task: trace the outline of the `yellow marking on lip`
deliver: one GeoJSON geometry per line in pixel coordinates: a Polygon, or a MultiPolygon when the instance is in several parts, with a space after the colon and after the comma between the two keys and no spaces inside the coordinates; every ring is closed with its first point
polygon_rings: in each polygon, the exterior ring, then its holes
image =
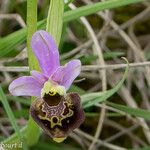
{"type": "Polygon", "coordinates": [[[52,128],[57,125],[62,126],[61,120],[62,122],[63,118],[62,119],[56,116],[54,116],[50,118],[46,117],[47,116],[44,117],[40,115],[37,116],[42,120],[46,120],[50,122],[50,128],[52,128]],[[58,121],[56,122],[57,123],[53,122],[53,118],[56,117],[58,121]]]}
{"type": "Polygon", "coordinates": [[[63,138],[53,138],[54,141],[58,143],[64,142],[63,141],[67,138],[65,137],[63,138]]]}
{"type": "Polygon", "coordinates": [[[44,84],[44,85],[41,91],[41,97],[44,97],[45,94],[50,94],[48,95],[53,96],[56,95],[58,93],[60,95],[65,95],[66,93],[65,88],[63,86],[57,85],[53,85],[50,81],[46,81],[44,84]]]}
{"type": "MultiPolygon", "coordinates": [[[[62,126],[62,121],[67,118],[72,116],[74,113],[73,111],[69,109],[69,113],[62,118],[57,117],[59,116],[53,116],[53,117],[49,118],[48,118],[46,113],[46,116],[41,116],[39,113],[38,117],[42,120],[46,120],[50,122],[50,128],[52,128],[56,126],[56,125],[61,126],[62,126]],[[55,123],[53,120],[54,117],[55,117],[57,118],[57,122],[55,123]]],[[[68,123],[69,123],[69,122],[68,121],[68,123]]]]}
{"type": "MultiPolygon", "coordinates": [[[[62,126],[62,121],[65,119],[70,117],[74,115],[74,111],[72,110],[71,110],[70,106],[71,108],[72,104],[68,102],[64,102],[66,103],[69,110],[69,112],[65,115],[63,115],[64,111],[61,113],[62,117],[56,116],[48,117],[48,115],[46,111],[43,112],[46,113],[45,116],[43,116],[39,114],[38,113],[38,117],[42,120],[46,120],[50,122],[50,128],[52,128],[56,126],[56,125],[61,126],[62,126]],[[57,122],[54,122],[53,119],[56,118],[57,120],[57,122]]],[[[42,109],[44,107],[42,104],[42,109]]]]}
{"type": "Polygon", "coordinates": [[[51,88],[48,94],[51,96],[57,95],[56,94],[57,92],[55,88],[51,88]]]}

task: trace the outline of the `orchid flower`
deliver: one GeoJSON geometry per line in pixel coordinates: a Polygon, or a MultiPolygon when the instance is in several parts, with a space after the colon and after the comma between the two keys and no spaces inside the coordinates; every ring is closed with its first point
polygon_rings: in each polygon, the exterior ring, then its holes
{"type": "Polygon", "coordinates": [[[9,86],[9,90],[12,95],[19,96],[34,96],[38,98],[31,104],[30,113],[32,117],[35,121],[53,140],[57,142],[61,142],[67,137],[70,132],[79,127],[84,120],[84,113],[80,103],[80,96],[76,93],[66,93],[76,77],[80,74],[81,68],[81,64],[80,60],[75,59],[70,61],[62,67],[60,64],[59,52],[54,40],[46,31],[41,30],[34,33],[32,37],[31,43],[31,47],[39,63],[42,72],[34,71],[36,70],[31,71],[31,76],[24,76],[14,80],[9,86]]]}

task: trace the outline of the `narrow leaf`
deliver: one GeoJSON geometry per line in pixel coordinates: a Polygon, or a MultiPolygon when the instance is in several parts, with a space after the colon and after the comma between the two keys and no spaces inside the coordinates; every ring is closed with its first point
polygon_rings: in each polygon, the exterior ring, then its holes
{"type": "Polygon", "coordinates": [[[150,120],[150,111],[149,111],[142,109],[137,108],[133,108],[126,106],[118,104],[113,103],[111,102],[107,102],[108,106],[109,104],[110,106],[122,111],[126,113],[134,116],[143,118],[147,120],[150,120]]]}
{"type": "Polygon", "coordinates": [[[66,12],[64,16],[65,18],[64,17],[64,22],[68,22],[69,21],[74,20],[82,16],[86,16],[105,9],[110,9],[126,5],[134,3],[142,2],[145,0],[108,0],[106,1],[100,2],[84,6],[79,8],[72,11],[70,11],[66,12]]]}
{"type": "MultiPolygon", "coordinates": [[[[12,111],[10,106],[2,89],[0,85],[0,101],[1,101],[6,112],[11,123],[13,127],[20,142],[24,141],[23,140],[23,138],[19,130],[19,128],[16,122],[16,118],[14,116],[13,111],[12,111]]],[[[25,149],[27,148],[22,147],[25,149]]]]}
{"type": "MultiPolygon", "coordinates": [[[[108,1],[100,2],[89,5],[84,6],[79,8],[75,10],[71,10],[64,13],[63,21],[66,22],[67,22],[80,18],[82,16],[86,16],[97,12],[103,10],[108,9],[115,8],[119,6],[123,6],[131,4],[146,1],[144,0],[110,0],[108,1]]],[[[0,43],[0,57],[4,56],[17,47],[17,45],[21,44],[25,41],[27,33],[27,28],[23,28],[25,29],[21,29],[15,32],[10,34],[7,36],[3,38],[1,38],[0,43]]],[[[46,23],[46,19],[42,20],[43,21],[38,22],[38,29],[45,29],[46,23]]]]}
{"type": "Polygon", "coordinates": [[[98,92],[86,94],[82,96],[81,96],[83,107],[86,108],[92,106],[94,106],[96,103],[103,102],[106,100],[119,90],[124,82],[127,76],[129,69],[129,64],[126,68],[125,72],[123,76],[123,77],[115,87],[109,90],[102,92],[98,92]]]}
{"type": "Polygon", "coordinates": [[[46,30],[51,34],[55,41],[58,47],[59,45],[61,36],[63,23],[63,16],[64,8],[64,4],[63,0],[51,0],[50,2],[50,6],[49,8],[47,21],[46,30]]]}

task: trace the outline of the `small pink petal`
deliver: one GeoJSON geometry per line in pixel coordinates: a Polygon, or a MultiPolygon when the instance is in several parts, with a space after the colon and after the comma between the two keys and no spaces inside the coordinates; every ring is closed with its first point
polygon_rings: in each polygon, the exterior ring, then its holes
{"type": "Polygon", "coordinates": [[[66,67],[62,66],[60,66],[60,68],[59,66],[53,74],[52,73],[51,79],[55,82],[59,84],[61,84],[62,81],[64,77],[65,73],[65,71],[66,67]]]}
{"type": "Polygon", "coordinates": [[[80,60],[73,60],[69,62],[64,66],[59,67],[52,75],[51,78],[59,84],[65,87],[66,91],[67,91],[76,77],[80,74],[81,70],[81,64],[80,60]]]}

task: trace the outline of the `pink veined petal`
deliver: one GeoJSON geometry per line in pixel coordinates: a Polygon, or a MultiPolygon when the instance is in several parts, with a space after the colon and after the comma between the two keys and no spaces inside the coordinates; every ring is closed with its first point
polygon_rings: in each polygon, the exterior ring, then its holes
{"type": "Polygon", "coordinates": [[[51,77],[52,80],[57,81],[57,83],[65,87],[66,91],[67,91],[76,77],[80,74],[81,70],[81,64],[80,60],[73,60],[69,62],[64,66],[59,67],[54,73],[51,77]]]}
{"type": "Polygon", "coordinates": [[[48,76],[45,75],[37,71],[34,70],[30,72],[33,77],[42,85],[48,80],[48,76]]]}
{"type": "Polygon", "coordinates": [[[9,86],[9,90],[12,95],[19,96],[33,96],[40,97],[41,93],[41,90],[42,86],[34,77],[30,76],[22,76],[24,77],[20,77],[16,79],[13,81],[12,82],[9,86]]]}
{"type": "Polygon", "coordinates": [[[59,86],[62,82],[63,78],[65,74],[65,68],[66,70],[65,66],[61,66],[57,68],[55,72],[54,72],[50,78],[55,82],[59,84],[59,86]]]}
{"type": "Polygon", "coordinates": [[[43,30],[38,30],[40,31],[35,32],[32,37],[31,44],[32,49],[34,53],[38,60],[40,66],[43,73],[49,76],[60,66],[59,57],[59,52],[54,40],[49,34],[49,33],[43,30]]]}

